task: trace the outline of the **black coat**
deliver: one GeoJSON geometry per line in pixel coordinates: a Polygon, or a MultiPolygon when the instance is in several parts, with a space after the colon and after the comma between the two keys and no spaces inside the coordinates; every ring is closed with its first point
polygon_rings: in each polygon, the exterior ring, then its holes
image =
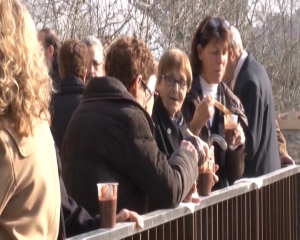
{"type": "Polygon", "coordinates": [[[155,130],[154,137],[155,135],[155,140],[160,151],[161,151],[169,157],[172,155],[175,150],[179,148],[181,142],[185,136],[185,132],[187,125],[183,116],[181,112],[177,113],[176,120],[172,120],[164,106],[161,98],[159,96],[154,105],[152,114],[152,118],[155,124],[155,130]]]}
{"type": "Polygon", "coordinates": [[[280,168],[280,161],[278,151],[278,146],[276,130],[275,115],[275,109],[271,84],[265,69],[255,60],[252,54],[249,54],[245,60],[237,78],[233,91],[240,99],[243,104],[249,123],[249,127],[245,130],[246,140],[246,152],[244,177],[257,177],[271,172],[280,168]]]}
{"type": "Polygon", "coordinates": [[[77,205],[75,201],[67,194],[64,183],[62,177],[62,172],[61,163],[57,148],[57,162],[60,182],[61,202],[60,225],[58,239],[65,239],[66,237],[70,237],[88,232],[93,230],[100,229],[100,216],[98,215],[93,218],[89,215],[85,209],[77,205]]]}
{"type": "MultiPolygon", "coordinates": [[[[213,190],[216,190],[225,187],[234,183],[234,181],[242,177],[244,170],[245,149],[245,145],[241,145],[236,149],[232,151],[229,147],[225,152],[216,144],[214,144],[215,163],[219,165],[220,169],[216,173],[219,178],[219,182],[214,186],[213,190]]],[[[219,85],[218,90],[219,100],[233,113],[239,116],[239,121],[244,130],[248,123],[243,107],[240,101],[222,81],[219,85]]],[[[195,77],[192,83],[192,87],[190,91],[187,95],[183,104],[182,108],[182,112],[188,124],[192,120],[195,110],[197,106],[203,98],[202,90],[199,77],[195,77]]],[[[210,128],[211,133],[217,134],[223,137],[224,133],[224,121],[223,114],[217,109],[215,109],[213,124],[211,130],[210,128]]],[[[208,124],[202,128],[199,136],[203,141],[208,142],[209,132],[208,124]]]]}
{"type": "Polygon", "coordinates": [[[152,134],[153,128],[153,122],[148,114],[133,97],[118,79],[107,77],[95,78],[90,81],[84,94],[83,99],[70,122],[63,142],[61,156],[63,168],[63,177],[67,191],[72,197],[92,215],[99,213],[97,188],[96,184],[103,182],[119,182],[118,192],[117,211],[126,208],[142,214],[155,209],[176,207],[188,193],[197,177],[197,165],[195,157],[191,152],[184,149],[178,149],[168,161],[165,155],[159,151],[152,134]]]}
{"type": "Polygon", "coordinates": [[[53,95],[51,103],[52,111],[52,120],[51,131],[56,145],[60,151],[64,135],[71,117],[79,104],[86,86],[83,81],[79,78],[74,76],[70,76],[61,80],[58,92],[53,95]]]}

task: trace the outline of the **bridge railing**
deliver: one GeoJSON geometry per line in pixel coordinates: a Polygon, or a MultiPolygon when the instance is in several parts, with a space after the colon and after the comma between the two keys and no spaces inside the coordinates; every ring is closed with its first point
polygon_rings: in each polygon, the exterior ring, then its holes
{"type": "Polygon", "coordinates": [[[209,240],[215,239],[230,240],[234,239],[253,240],[280,240],[284,239],[293,240],[300,240],[300,220],[300,166],[291,166],[263,176],[258,178],[245,180],[230,187],[212,193],[211,196],[201,198],[200,204],[196,206],[193,204],[182,204],[175,209],[160,210],[143,215],[144,221],[144,229],[141,231],[136,229],[135,224],[130,222],[118,223],[114,229],[101,229],[80,235],[68,239],[111,240],[115,239],[134,240],[209,240]]]}

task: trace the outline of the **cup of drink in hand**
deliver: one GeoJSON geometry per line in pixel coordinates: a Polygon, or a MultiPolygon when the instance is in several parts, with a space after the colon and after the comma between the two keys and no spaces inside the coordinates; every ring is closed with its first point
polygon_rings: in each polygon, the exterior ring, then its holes
{"type": "Polygon", "coordinates": [[[214,180],[213,179],[215,166],[214,155],[214,148],[212,145],[209,150],[207,158],[203,164],[199,167],[199,171],[198,182],[197,186],[198,194],[201,196],[209,196],[211,192],[212,188],[214,184],[214,180]]]}
{"type": "Polygon", "coordinates": [[[237,147],[236,145],[235,147],[234,135],[234,131],[236,128],[238,124],[238,116],[233,114],[228,114],[224,115],[224,129],[225,139],[228,145],[231,150],[235,150],[237,147]]]}
{"type": "Polygon", "coordinates": [[[116,224],[117,199],[117,197],[118,183],[99,183],[97,184],[98,190],[98,198],[100,214],[101,228],[113,228],[116,224]]]}

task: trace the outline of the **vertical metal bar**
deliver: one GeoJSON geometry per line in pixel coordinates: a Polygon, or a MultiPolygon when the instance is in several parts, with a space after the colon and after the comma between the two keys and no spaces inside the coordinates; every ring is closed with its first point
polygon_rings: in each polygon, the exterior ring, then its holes
{"type": "Polygon", "coordinates": [[[297,196],[296,197],[297,201],[296,199],[296,209],[295,209],[297,214],[296,221],[297,235],[295,239],[300,240],[300,226],[299,228],[300,222],[300,190],[299,192],[300,184],[300,173],[298,173],[296,177],[296,188],[295,186],[297,196]]]}
{"type": "Polygon", "coordinates": [[[217,217],[217,205],[213,205],[211,208],[211,223],[212,235],[212,239],[217,239],[218,233],[217,224],[218,226],[217,217]]]}
{"type": "Polygon", "coordinates": [[[261,240],[260,239],[260,231],[261,233],[260,226],[260,217],[259,198],[259,194],[258,190],[255,190],[251,192],[251,217],[250,222],[251,220],[251,239],[261,240]]]}
{"type": "Polygon", "coordinates": [[[162,224],[163,225],[159,225],[157,228],[157,239],[160,240],[162,240],[160,239],[164,240],[164,225],[162,224]]]}
{"type": "Polygon", "coordinates": [[[178,230],[178,239],[185,239],[184,234],[185,236],[185,231],[184,218],[179,218],[177,222],[178,230]]]}

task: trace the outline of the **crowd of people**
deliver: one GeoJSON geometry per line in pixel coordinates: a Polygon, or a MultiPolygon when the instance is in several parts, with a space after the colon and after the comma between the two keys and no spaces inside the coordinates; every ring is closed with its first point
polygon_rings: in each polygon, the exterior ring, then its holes
{"type": "Polygon", "coordinates": [[[214,183],[213,190],[224,188],[243,177],[257,177],[279,169],[282,165],[295,163],[286,151],[285,140],[275,120],[275,109],[271,84],[265,69],[251,54],[244,50],[239,31],[226,20],[215,16],[208,16],[201,20],[193,36],[189,54],[179,49],[168,49],[157,63],[146,43],[136,37],[122,36],[112,42],[105,54],[101,43],[95,36],[88,36],[83,39],[69,39],[62,42],[52,29],[46,28],[37,31],[32,19],[26,8],[17,0],[0,0],[0,154],[0,174],[2,178],[0,185],[0,239],[61,239],[100,228],[97,183],[118,182],[117,221],[133,220],[142,229],[143,223],[140,215],[159,209],[177,207],[180,202],[199,202],[196,186],[203,184],[198,180],[199,168],[208,158],[211,134],[224,138],[224,113],[214,106],[217,100],[238,117],[238,123],[233,130],[233,146],[225,150],[213,142],[215,160],[214,183]]]}

